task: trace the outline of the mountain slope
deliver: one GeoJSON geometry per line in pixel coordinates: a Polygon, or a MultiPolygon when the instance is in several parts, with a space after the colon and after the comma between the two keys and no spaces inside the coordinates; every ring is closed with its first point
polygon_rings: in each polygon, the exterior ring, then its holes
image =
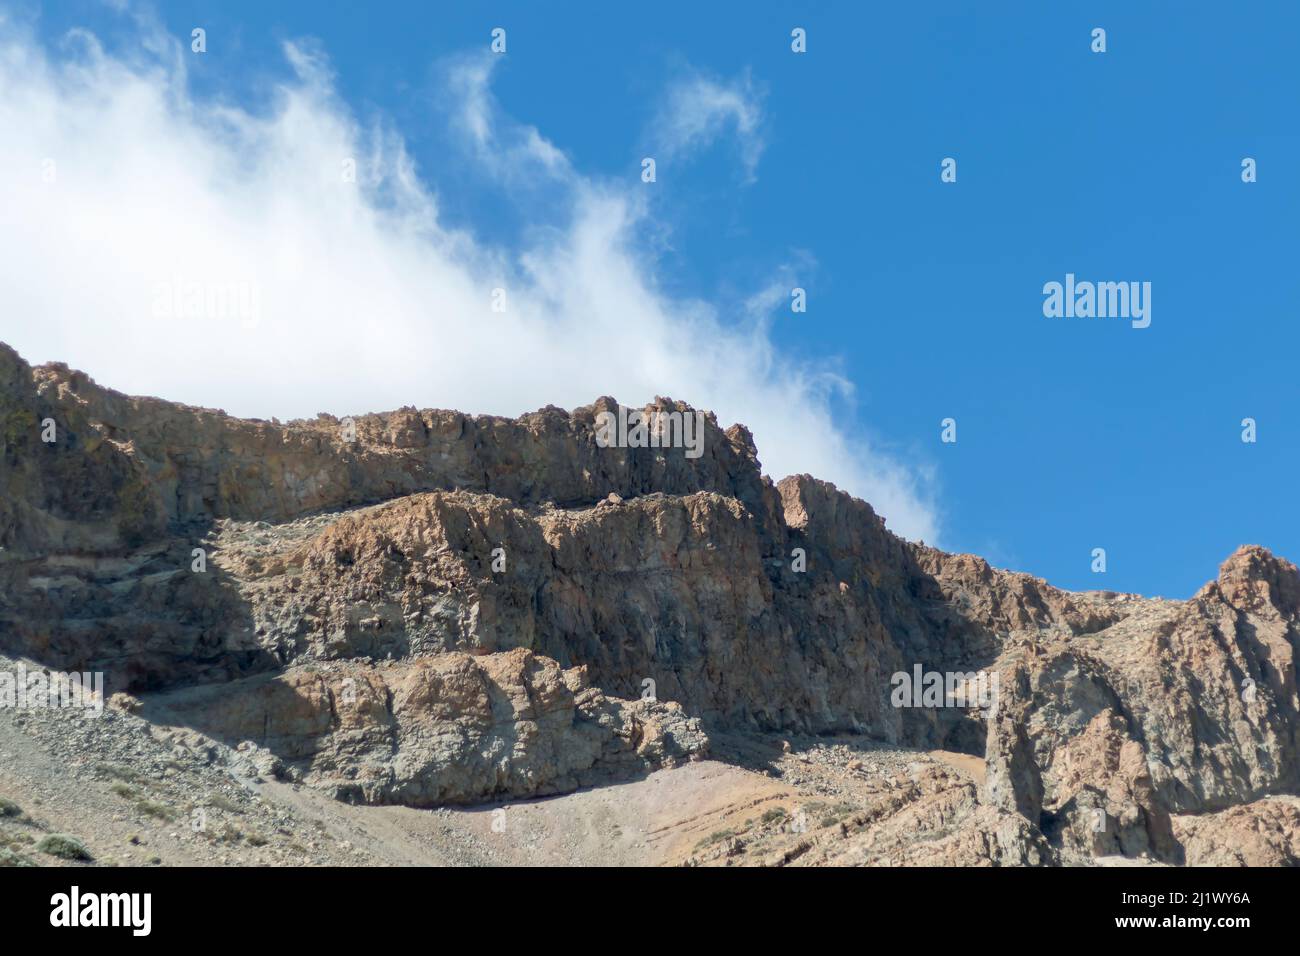
{"type": "MultiPolygon", "coordinates": [[[[1294,859],[1293,816],[1272,796],[1300,791],[1295,656],[1300,625],[1300,581],[1295,566],[1255,547],[1241,548],[1191,601],[1177,602],[1100,592],[1077,593],[894,537],[868,505],[806,475],[769,481],[746,429],[706,419],[701,457],[673,448],[601,447],[597,416],[618,410],[611,398],[568,413],[551,407],[515,420],[424,410],[279,424],[118,394],[63,366],[31,367],[0,345],[0,650],[57,670],[103,671],[128,720],[182,729],[182,754],[211,750],[351,802],[429,807],[562,793],[719,755],[742,765],[734,740],[836,735],[916,752],[961,752],[986,761],[985,780],[924,773],[913,781],[929,819],[961,821],[951,843],[987,862],[1032,863],[1140,856],[1178,864],[1209,852],[1217,817],[1236,830],[1263,813],[1277,832],[1253,858],[1294,859]],[[894,685],[916,672],[988,679],[998,691],[984,706],[895,706],[894,685]]],[[[908,800],[852,814],[832,828],[858,851],[799,850],[806,862],[869,862],[880,856],[861,849],[895,826],[908,800]]],[[[934,859],[900,845],[889,851],[903,862],[934,859]]],[[[663,398],[645,411],[690,411],[663,398]]]]}

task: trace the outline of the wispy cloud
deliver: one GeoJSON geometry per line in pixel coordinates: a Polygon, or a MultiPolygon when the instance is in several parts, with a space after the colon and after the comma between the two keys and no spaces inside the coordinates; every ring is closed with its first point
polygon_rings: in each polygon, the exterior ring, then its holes
{"type": "Polygon", "coordinates": [[[651,145],[666,159],[679,159],[711,146],[725,135],[734,136],[746,182],[753,182],[765,144],[762,132],[763,112],[761,95],[748,72],[729,83],[696,73],[671,85],[651,126],[651,145]]]}
{"type": "Polygon", "coordinates": [[[519,175],[527,175],[536,180],[539,172],[551,177],[568,178],[574,174],[568,159],[533,126],[513,121],[502,113],[491,91],[492,74],[500,58],[489,53],[457,57],[445,66],[445,89],[453,108],[451,114],[458,129],[472,147],[476,157],[501,179],[514,180],[519,175]]]}
{"type": "MultiPolygon", "coordinates": [[[[519,245],[502,245],[445,225],[431,183],[438,171],[417,168],[399,132],[383,121],[360,122],[338,97],[325,55],[311,43],[285,46],[290,71],[268,105],[257,110],[194,95],[183,72],[188,49],[154,31],[131,57],[106,52],[87,35],[49,51],[26,33],[0,23],[0,286],[4,291],[0,336],[31,360],[65,360],[109,386],[265,418],[357,413],[412,404],[511,415],[552,403],[572,407],[608,393],[629,404],[668,394],[750,426],[769,473],[812,472],[872,501],[901,533],[934,539],[937,524],[924,477],[881,452],[833,414],[849,385],[823,367],[789,360],[775,348],[765,320],[784,296],[775,288],[734,306],[667,296],[640,239],[655,228],[637,176],[618,184],[585,176],[541,132],[506,116],[490,91],[491,66],[466,59],[446,82],[463,110],[445,147],[483,160],[488,177],[505,189],[522,170],[546,170],[564,209],[559,220],[531,223],[519,245]],[[492,311],[493,289],[505,290],[506,312],[492,311]]],[[[674,149],[689,149],[732,121],[752,165],[762,151],[752,94],[695,83],[669,98],[674,149]]]]}

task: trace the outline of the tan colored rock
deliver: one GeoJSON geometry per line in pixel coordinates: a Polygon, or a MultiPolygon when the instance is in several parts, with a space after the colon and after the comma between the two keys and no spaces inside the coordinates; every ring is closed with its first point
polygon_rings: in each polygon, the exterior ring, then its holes
{"type": "Polygon", "coordinates": [[[1300,799],[1293,796],[1277,796],[1234,807],[1215,813],[1196,816],[1174,816],[1173,831],[1184,852],[1183,862],[1191,866],[1300,866],[1300,799]]]}
{"type": "MultiPolygon", "coordinates": [[[[116,393],[59,364],[34,369],[0,345],[0,649],[61,669],[106,671],[109,692],[166,692],[150,705],[204,726],[232,745],[249,740],[248,758],[356,800],[421,804],[552,792],[701,753],[705,727],[781,734],[866,734],[894,745],[985,756],[985,782],[975,795],[933,782],[910,825],[924,829],[955,815],[971,824],[941,836],[938,855],[878,835],[845,860],[948,859],[1000,862],[1099,858],[1213,859],[1212,827],[1257,827],[1250,858],[1282,859],[1290,852],[1288,811],[1267,801],[1300,791],[1299,576],[1295,566],[1256,546],[1240,548],[1189,602],[1098,592],[1069,594],[1035,578],[898,539],[868,505],[811,476],[766,479],[748,430],[707,419],[703,456],[687,459],[680,449],[599,448],[592,425],[611,398],[568,412],[550,406],[515,420],[409,408],[342,421],[331,416],[280,425],[116,393]],[[998,676],[996,708],[893,707],[891,675],[914,670],[998,676]],[[59,428],[54,444],[39,440],[46,419],[59,428]]],[[[907,795],[917,783],[894,771],[882,793],[907,795]]],[[[819,858],[803,837],[774,858],[819,858]]]]}

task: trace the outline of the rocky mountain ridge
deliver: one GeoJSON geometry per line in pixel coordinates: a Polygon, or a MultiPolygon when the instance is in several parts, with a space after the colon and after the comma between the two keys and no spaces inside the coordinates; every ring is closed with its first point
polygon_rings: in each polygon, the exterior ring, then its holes
{"type": "MultiPolygon", "coordinates": [[[[717,755],[733,735],[854,736],[897,747],[961,753],[983,760],[984,780],[954,784],[946,771],[916,776],[917,791],[942,819],[961,800],[962,836],[951,838],[972,861],[1027,864],[1117,857],[1187,863],[1219,851],[1215,823],[1260,834],[1270,862],[1295,862],[1294,806],[1276,796],[1300,793],[1300,718],[1294,661],[1300,632],[1300,578],[1294,565],[1253,546],[1235,552],[1214,580],[1187,602],[1055,589],[1041,580],[894,537],[869,505],[809,476],[765,478],[749,431],[707,417],[701,458],[670,448],[605,448],[594,439],[596,415],[618,408],[609,397],[570,412],[550,407],[515,420],[422,409],[277,424],[116,393],[59,364],[34,368],[0,345],[0,650],[53,669],[103,671],[130,719],[194,730],[194,738],[261,754],[264,771],[352,802],[428,807],[561,793],[717,755]],[[995,707],[894,707],[890,678],[919,667],[925,672],[996,675],[995,707]]],[[[877,840],[899,822],[865,810],[841,838],[877,840]]],[[[799,857],[845,862],[862,856],[829,848],[799,857]]],[[[660,398],[650,409],[687,411],[687,405],[660,398]]]]}

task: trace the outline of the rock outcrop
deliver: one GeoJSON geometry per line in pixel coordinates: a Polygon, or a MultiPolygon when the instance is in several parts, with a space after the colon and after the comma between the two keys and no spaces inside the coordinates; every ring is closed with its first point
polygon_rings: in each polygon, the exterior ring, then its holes
{"type": "MultiPolygon", "coordinates": [[[[111,690],[146,694],[145,714],[266,751],[284,774],[354,801],[423,805],[553,793],[702,756],[713,733],[861,734],[895,745],[976,754],[986,759],[986,782],[977,796],[936,780],[933,804],[974,823],[952,839],[986,862],[1031,863],[1121,855],[1181,863],[1216,858],[1209,833],[1256,825],[1266,831],[1239,859],[1294,860],[1293,807],[1278,796],[1300,792],[1300,718],[1294,661],[1300,632],[1300,579],[1295,566],[1257,547],[1240,548],[1189,602],[1061,591],[1037,579],[896,538],[867,504],[805,474],[774,483],[764,476],[749,432],[706,417],[702,456],[688,458],[680,448],[601,448],[594,422],[617,404],[608,397],[568,413],[551,407],[515,420],[418,409],[278,424],[115,393],[60,365],[32,368],[0,345],[0,649],[61,670],[103,670],[111,690]],[[993,676],[997,699],[981,709],[945,699],[900,707],[891,695],[895,674],[993,676]],[[976,839],[984,820],[996,841],[976,839]]],[[[648,410],[686,412],[684,404],[660,398],[648,410]]]]}
{"type": "Polygon", "coordinates": [[[1296,567],[1256,547],[1245,547],[1226,560],[1217,579],[1187,602],[1128,600],[1129,615],[1105,629],[1081,636],[1047,632],[1011,644],[999,659],[1002,694],[988,749],[989,775],[997,803],[1041,820],[1045,832],[1095,852],[1149,853],[1161,858],[1178,859],[1181,853],[1171,830],[1171,815],[1211,813],[1300,788],[1295,653],[1300,615],[1296,567]]]}
{"type": "Polygon", "coordinates": [[[350,661],[300,667],[272,676],[250,678],[232,685],[208,685],[151,701],[143,715],[170,724],[201,726],[209,734],[270,752],[274,760],[262,770],[310,783],[348,801],[428,806],[551,794],[701,757],[708,749],[698,718],[687,717],[678,703],[613,700],[589,684],[585,667],[563,670],[552,660],[518,649],[479,656],[456,652],[379,665],[350,661]]]}

